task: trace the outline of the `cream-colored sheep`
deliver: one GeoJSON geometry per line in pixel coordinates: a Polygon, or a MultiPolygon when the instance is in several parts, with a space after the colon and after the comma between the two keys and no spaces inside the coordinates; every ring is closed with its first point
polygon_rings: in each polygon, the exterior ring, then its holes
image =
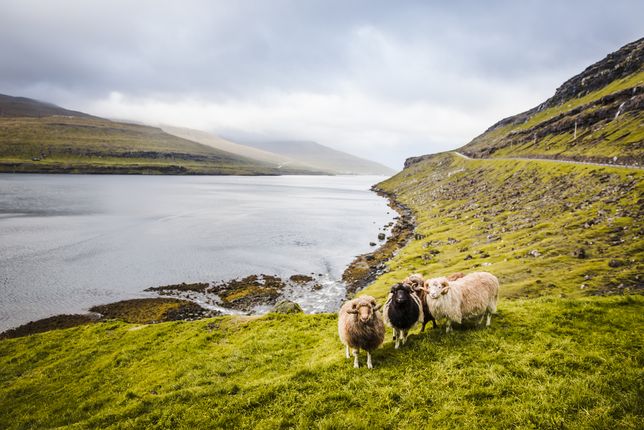
{"type": "Polygon", "coordinates": [[[447,320],[446,332],[451,331],[451,324],[456,323],[460,324],[464,321],[478,320],[479,325],[486,317],[486,326],[490,326],[491,314],[496,313],[496,308],[499,291],[499,282],[495,276],[486,272],[475,272],[452,281],[445,277],[429,279],[425,281],[425,288],[428,292],[426,300],[431,313],[437,320],[447,320]]]}

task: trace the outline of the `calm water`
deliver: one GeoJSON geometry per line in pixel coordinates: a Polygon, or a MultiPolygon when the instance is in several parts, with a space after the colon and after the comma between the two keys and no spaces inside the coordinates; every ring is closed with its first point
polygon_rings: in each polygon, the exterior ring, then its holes
{"type": "Polygon", "coordinates": [[[318,292],[293,291],[289,293],[309,311],[335,310],[344,295],[344,289],[339,280],[344,269],[357,254],[367,252],[382,226],[395,216],[384,200],[368,190],[371,185],[383,179],[378,177],[223,177],[28,175],[0,174],[0,331],[33,320],[57,314],[82,312],[94,305],[130,298],[150,296],[144,288],[172,283],[223,280],[257,273],[274,274],[286,277],[296,273],[322,273],[324,287],[318,292]]]}

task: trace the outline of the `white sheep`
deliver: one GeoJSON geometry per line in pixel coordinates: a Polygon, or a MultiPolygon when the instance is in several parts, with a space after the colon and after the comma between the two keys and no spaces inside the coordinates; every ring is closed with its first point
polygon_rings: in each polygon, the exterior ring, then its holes
{"type": "Polygon", "coordinates": [[[350,358],[349,351],[351,347],[354,358],[354,367],[359,368],[358,355],[359,350],[362,349],[367,352],[367,368],[373,368],[371,358],[371,352],[377,348],[383,343],[385,335],[385,329],[382,317],[378,311],[381,307],[372,296],[361,296],[345,303],[339,311],[338,326],[338,331],[341,342],[345,345],[346,358],[350,358]]]}
{"type": "Polygon", "coordinates": [[[451,324],[456,323],[460,324],[464,321],[478,320],[479,326],[486,317],[486,327],[490,325],[491,319],[491,314],[496,313],[496,307],[499,291],[499,282],[495,276],[486,272],[475,272],[451,281],[446,277],[427,279],[424,286],[428,293],[426,300],[432,315],[438,320],[447,320],[446,332],[451,331],[451,324]]]}

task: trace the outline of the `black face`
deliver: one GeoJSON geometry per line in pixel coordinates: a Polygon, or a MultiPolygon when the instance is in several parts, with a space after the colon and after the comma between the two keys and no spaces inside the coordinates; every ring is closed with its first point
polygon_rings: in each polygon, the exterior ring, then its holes
{"type": "Polygon", "coordinates": [[[398,303],[404,303],[410,300],[410,295],[411,291],[409,287],[405,285],[401,284],[396,284],[391,288],[391,292],[393,295],[393,299],[398,303]]]}

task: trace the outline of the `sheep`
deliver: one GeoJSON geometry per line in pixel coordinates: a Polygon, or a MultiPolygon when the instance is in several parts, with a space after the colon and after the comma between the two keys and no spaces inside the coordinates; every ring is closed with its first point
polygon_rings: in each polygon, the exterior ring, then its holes
{"type": "Polygon", "coordinates": [[[410,285],[399,283],[391,287],[391,291],[383,308],[383,315],[385,324],[393,328],[393,340],[395,343],[395,349],[399,348],[401,341],[403,345],[406,343],[408,332],[419,322],[423,321],[423,306],[420,300],[410,285]]]}
{"type": "Polygon", "coordinates": [[[427,294],[423,287],[424,285],[424,277],[420,274],[412,274],[402,281],[404,285],[410,285],[420,301],[422,305],[423,317],[421,329],[420,331],[424,332],[426,324],[431,320],[432,322],[433,328],[437,328],[436,322],[429,309],[427,305],[426,298],[427,294]]]}
{"type": "Polygon", "coordinates": [[[465,320],[474,320],[478,318],[479,326],[486,317],[486,327],[490,325],[491,319],[491,314],[495,313],[499,290],[499,282],[495,276],[486,272],[474,272],[450,282],[447,277],[436,278],[426,280],[424,286],[428,293],[427,302],[429,308],[434,317],[438,320],[446,319],[446,333],[450,332],[452,323],[460,324],[465,320]]]}
{"type": "Polygon", "coordinates": [[[372,369],[371,352],[377,348],[383,343],[385,335],[385,329],[382,317],[378,311],[381,307],[372,296],[361,296],[345,303],[339,311],[338,326],[338,331],[341,342],[345,345],[346,358],[350,358],[349,351],[351,347],[354,358],[354,367],[359,368],[358,354],[360,349],[366,350],[367,356],[367,368],[372,369]]]}

